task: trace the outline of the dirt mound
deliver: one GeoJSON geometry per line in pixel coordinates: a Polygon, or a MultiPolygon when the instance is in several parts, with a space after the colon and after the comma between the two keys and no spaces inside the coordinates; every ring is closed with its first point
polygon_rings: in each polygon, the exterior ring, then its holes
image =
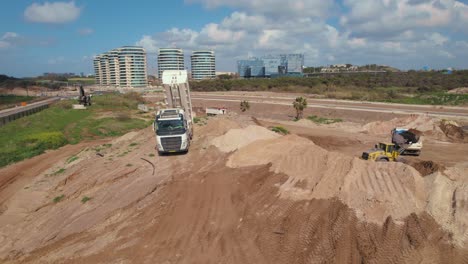
{"type": "Polygon", "coordinates": [[[424,178],[427,186],[427,190],[430,194],[427,204],[426,209],[443,228],[450,231],[453,235],[454,240],[462,247],[468,247],[468,177],[468,168],[449,168],[441,172],[437,172],[424,178]]]}
{"type": "Polygon", "coordinates": [[[363,132],[375,135],[390,135],[392,128],[402,127],[419,131],[423,133],[423,135],[430,136],[439,137],[444,137],[444,134],[440,128],[438,120],[427,115],[413,115],[403,118],[395,118],[391,120],[387,121],[378,121],[369,123],[363,126],[362,132],[363,132]]]}
{"type": "Polygon", "coordinates": [[[463,142],[465,138],[465,133],[463,129],[456,122],[447,120],[442,120],[440,123],[440,127],[441,129],[447,137],[453,140],[463,142]]]}
{"type": "Polygon", "coordinates": [[[277,138],[257,141],[239,150],[229,157],[227,166],[235,168],[272,163],[271,170],[276,173],[283,173],[289,176],[288,180],[280,186],[281,197],[297,200],[306,200],[314,198],[326,199],[335,197],[339,198],[352,208],[356,210],[359,217],[366,221],[382,223],[388,215],[392,215],[395,219],[401,219],[414,212],[423,212],[426,196],[424,189],[424,183],[418,172],[411,167],[400,163],[377,163],[364,161],[337,153],[327,151],[317,146],[309,140],[293,135],[277,138]]]}
{"type": "Polygon", "coordinates": [[[198,126],[200,125],[195,125],[195,137],[199,138],[202,137],[214,137],[222,135],[232,129],[240,128],[241,126],[237,123],[227,118],[221,117],[216,117],[214,118],[210,118],[207,123],[206,125],[198,126]]]}
{"type": "Polygon", "coordinates": [[[433,161],[410,161],[406,164],[408,164],[415,168],[422,176],[426,176],[434,173],[438,171],[442,171],[445,169],[444,166],[441,165],[433,161]]]}
{"type": "Polygon", "coordinates": [[[255,141],[264,139],[276,138],[280,136],[276,133],[261,126],[252,125],[242,129],[231,129],[225,134],[212,140],[211,144],[215,146],[223,152],[230,152],[234,151],[255,141]]]}
{"type": "Polygon", "coordinates": [[[461,88],[456,88],[449,91],[448,92],[448,93],[453,94],[468,94],[468,87],[459,87],[461,88]]]}
{"type": "MultiPolygon", "coordinates": [[[[278,198],[275,194],[288,177],[281,174],[273,174],[268,165],[245,168],[231,169],[224,166],[225,155],[212,151],[200,156],[192,156],[197,161],[191,164],[190,172],[183,174],[175,174],[173,180],[160,185],[158,189],[128,206],[116,211],[105,220],[83,232],[78,232],[65,237],[44,236],[44,241],[51,240],[25,256],[22,251],[15,251],[4,263],[154,263],[155,259],[160,263],[252,263],[261,264],[274,263],[465,263],[468,258],[468,251],[452,246],[450,235],[439,228],[437,223],[427,214],[411,214],[399,221],[389,217],[380,225],[360,221],[353,210],[337,199],[315,199],[304,201],[296,201],[278,198]],[[199,166],[205,166],[202,161],[211,161],[208,171],[199,171],[199,166]]],[[[64,202],[69,206],[70,200],[64,202]]],[[[46,207],[43,213],[48,214],[46,207]]]]}

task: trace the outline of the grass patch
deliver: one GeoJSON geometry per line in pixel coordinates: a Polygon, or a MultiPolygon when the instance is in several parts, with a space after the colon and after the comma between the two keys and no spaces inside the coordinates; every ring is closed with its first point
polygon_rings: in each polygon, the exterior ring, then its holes
{"type": "Polygon", "coordinates": [[[139,144],[135,142],[132,142],[129,146],[131,147],[136,146],[139,144]]]}
{"type": "Polygon", "coordinates": [[[65,196],[65,195],[62,194],[62,195],[55,197],[53,200],[54,203],[58,203],[58,202],[62,201],[65,196]]]}
{"type": "Polygon", "coordinates": [[[313,116],[308,116],[307,119],[317,124],[331,124],[341,122],[344,120],[337,118],[329,118],[319,117],[315,115],[311,115],[313,116]]]}
{"type": "Polygon", "coordinates": [[[84,196],[81,200],[81,201],[83,204],[89,201],[90,199],[91,201],[91,198],[86,196],[84,196]]]}
{"type": "Polygon", "coordinates": [[[194,117],[193,120],[194,123],[196,124],[200,122],[202,120],[198,117],[194,117]]]}
{"type": "Polygon", "coordinates": [[[32,100],[36,97],[29,96],[25,96],[7,95],[0,95],[0,107],[2,106],[6,106],[23,102],[27,102],[32,100]]]}
{"type": "Polygon", "coordinates": [[[69,164],[73,162],[74,161],[78,160],[79,158],[77,156],[73,156],[71,157],[68,159],[67,159],[66,163],[69,164]]]}
{"type": "Polygon", "coordinates": [[[51,176],[55,176],[61,174],[65,172],[65,168],[62,168],[58,170],[51,174],[51,176]]]}
{"type": "MultiPolygon", "coordinates": [[[[3,145],[0,149],[0,167],[44,153],[47,149],[55,149],[67,144],[76,144],[83,140],[90,140],[111,137],[120,136],[132,130],[144,128],[148,126],[147,122],[138,118],[133,118],[131,113],[135,112],[141,96],[132,93],[127,95],[113,94],[105,95],[93,98],[93,105],[86,110],[72,110],[71,106],[76,100],[63,100],[42,111],[35,114],[18,119],[0,127],[0,141],[3,145]],[[117,117],[98,118],[102,112],[107,112],[114,111],[122,112],[125,118],[117,117]]],[[[104,144],[103,147],[110,147],[112,144],[104,144]]]]}
{"type": "Polygon", "coordinates": [[[127,167],[132,167],[133,165],[129,163],[130,164],[126,164],[127,167]]]}
{"type": "Polygon", "coordinates": [[[155,155],[154,153],[151,153],[147,156],[152,157],[156,156],[155,155]]]}
{"type": "Polygon", "coordinates": [[[271,128],[272,131],[280,134],[285,135],[289,134],[289,131],[285,128],[281,126],[276,126],[271,128]]]}

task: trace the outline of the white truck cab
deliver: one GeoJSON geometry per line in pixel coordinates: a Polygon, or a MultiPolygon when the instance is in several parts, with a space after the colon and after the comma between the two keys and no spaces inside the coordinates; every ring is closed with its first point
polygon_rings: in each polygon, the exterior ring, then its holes
{"type": "Polygon", "coordinates": [[[156,146],[159,153],[186,152],[188,151],[190,144],[190,140],[192,137],[191,130],[187,121],[186,116],[184,110],[175,108],[177,109],[165,109],[158,111],[154,124],[154,130],[156,134],[156,138],[157,142],[156,146]]]}
{"type": "Polygon", "coordinates": [[[157,113],[153,126],[156,136],[156,148],[159,154],[178,152],[188,152],[190,141],[193,136],[193,115],[191,102],[189,85],[187,75],[187,71],[183,70],[168,70],[163,72],[162,80],[165,93],[165,103],[168,108],[159,110],[157,113]]]}

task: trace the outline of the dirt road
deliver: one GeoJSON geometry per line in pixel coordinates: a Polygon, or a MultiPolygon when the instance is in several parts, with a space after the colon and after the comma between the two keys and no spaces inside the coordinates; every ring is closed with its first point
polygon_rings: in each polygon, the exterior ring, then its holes
{"type": "MultiPolygon", "coordinates": [[[[436,117],[451,117],[468,119],[468,107],[429,106],[423,105],[392,104],[372,102],[366,102],[339,100],[319,99],[306,96],[310,108],[314,110],[315,108],[324,109],[361,112],[366,112],[376,114],[384,113],[401,115],[414,114],[427,114],[436,117]]],[[[291,107],[292,102],[297,95],[292,94],[270,93],[244,92],[218,92],[208,93],[194,92],[191,99],[194,100],[194,105],[198,104],[211,105],[215,106],[230,103],[238,103],[242,100],[246,100],[253,104],[279,105],[291,107]]]]}

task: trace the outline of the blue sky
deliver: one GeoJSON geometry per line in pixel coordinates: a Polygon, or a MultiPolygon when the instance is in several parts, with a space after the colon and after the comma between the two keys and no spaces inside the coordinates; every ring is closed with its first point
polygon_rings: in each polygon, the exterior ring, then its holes
{"type": "Polygon", "coordinates": [[[16,0],[3,3],[0,19],[0,73],[19,77],[40,75],[45,72],[59,72],[92,73],[92,56],[125,45],[142,45],[148,50],[149,73],[156,72],[156,53],[158,48],[172,46],[183,48],[188,59],[192,50],[209,49],[216,51],[217,71],[235,71],[236,59],[280,53],[304,53],[307,67],[340,63],[364,64],[369,63],[389,64],[403,69],[418,68],[427,65],[433,68],[443,68],[447,67],[468,68],[468,6],[466,1],[446,0],[312,0],[240,0],[120,1],[101,0],[47,1],[16,0]]]}

